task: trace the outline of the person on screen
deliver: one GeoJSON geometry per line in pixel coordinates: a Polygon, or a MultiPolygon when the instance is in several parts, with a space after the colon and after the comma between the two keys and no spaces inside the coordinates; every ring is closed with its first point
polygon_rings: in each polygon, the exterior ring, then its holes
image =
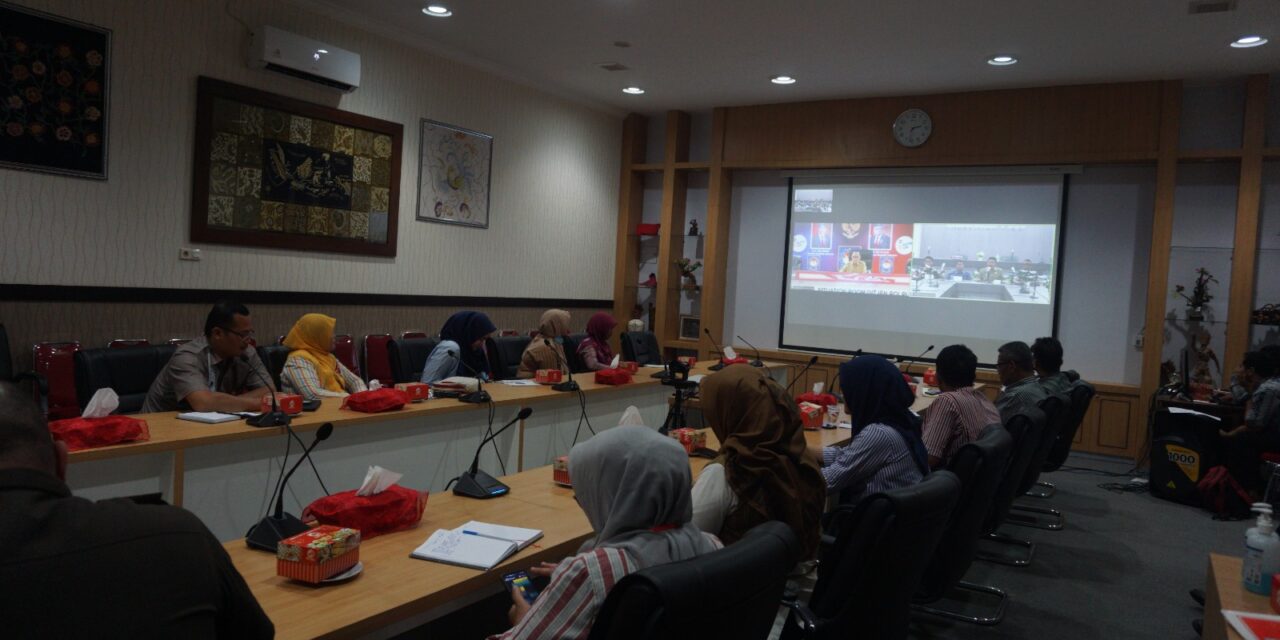
{"type": "Polygon", "coordinates": [[[1049,394],[1039,383],[1035,373],[1033,355],[1030,348],[1025,342],[1017,341],[1004,344],[998,350],[996,371],[1004,388],[993,403],[1000,412],[1002,423],[1006,423],[1015,415],[1026,412],[1031,407],[1037,407],[1049,394]]]}
{"type": "Polygon", "coordinates": [[[579,549],[577,554],[554,564],[545,562],[528,570],[531,575],[549,577],[550,582],[530,606],[518,589],[512,588],[508,619],[513,627],[489,640],[586,639],[611,588],[626,575],[639,570],[693,558],[723,547],[715,537],[700,530],[692,523],[691,472],[687,454],[676,441],[644,425],[628,425],[607,430],[574,447],[567,458],[576,499],[594,533],[579,549]]]}
{"type": "Polygon", "coordinates": [[[810,256],[808,260],[808,270],[813,271],[820,271],[820,262],[818,256],[810,256]]]}
{"type": "Polygon", "coordinates": [[[991,401],[973,386],[976,375],[977,357],[966,345],[948,345],[941,350],[936,361],[938,386],[941,391],[924,415],[923,441],[928,452],[930,468],[944,468],[962,445],[976,440],[988,425],[1001,423],[999,412],[991,401]]]}
{"type": "Polygon", "coordinates": [[[8,383],[0,383],[0,547],[5,551],[0,566],[0,584],[7,585],[0,605],[5,637],[24,638],[272,638],[275,629],[221,544],[197,516],[180,508],[163,505],[140,505],[127,500],[92,501],[74,496],[66,483],[68,446],[51,438],[44,415],[28,393],[8,383]]]}
{"type": "Polygon", "coordinates": [[[816,224],[817,232],[813,244],[816,247],[824,247],[829,248],[831,245],[832,236],[831,235],[831,224],[816,224]]]}
{"type": "Polygon", "coordinates": [[[208,313],[204,327],[204,335],[178,347],[150,387],[142,409],[143,413],[171,411],[234,412],[259,410],[261,401],[274,387],[267,369],[262,362],[253,344],[254,330],[249,311],[243,304],[230,301],[219,301],[208,313]]]}
{"type": "Polygon", "coordinates": [[[853,274],[862,274],[867,272],[867,265],[862,259],[861,252],[855,250],[851,250],[846,253],[847,260],[840,268],[840,273],[853,274]]]}
{"type": "Polygon", "coordinates": [[[876,225],[873,229],[873,234],[871,246],[874,249],[888,249],[891,245],[890,228],[885,225],[876,225]]]}
{"type": "Polygon", "coordinates": [[[1073,381],[1067,374],[1061,371],[1063,360],[1063,348],[1060,342],[1052,337],[1042,337],[1036,339],[1031,348],[1035,370],[1039,378],[1040,384],[1047,390],[1050,395],[1068,394],[1073,386],[1073,381]]]}
{"type": "Polygon", "coordinates": [[[852,437],[848,445],[814,449],[815,456],[821,461],[823,474],[829,493],[838,493],[841,503],[855,503],[867,495],[917,483],[929,472],[927,451],[921,439],[920,420],[909,410],[915,398],[898,368],[881,356],[865,355],[844,362],[839,369],[839,380],[846,411],[851,417],[852,437]]]}
{"type": "Polygon", "coordinates": [[[346,367],[331,353],[336,322],[333,317],[317,313],[310,313],[304,315],[296,321],[283,343],[291,350],[281,373],[281,380],[284,391],[301,395],[305,400],[314,400],[324,397],[344,397],[348,394],[366,390],[365,382],[346,367]]]}
{"type": "Polygon", "coordinates": [[[517,373],[518,377],[523,379],[534,378],[539,369],[557,369],[568,375],[568,363],[563,346],[564,340],[570,333],[571,316],[567,311],[556,309],[545,311],[540,320],[538,331],[523,352],[517,373]]]}
{"type": "Polygon", "coordinates": [[[475,311],[461,311],[453,314],[446,321],[440,332],[440,341],[427,358],[420,382],[431,383],[455,376],[460,376],[490,378],[488,360],[484,347],[486,339],[498,330],[486,314],[475,311]]]}
{"type": "Polygon", "coordinates": [[[927,273],[936,273],[937,271],[935,266],[934,259],[930,256],[926,256],[923,260],[922,270],[927,273]]]}
{"type": "Polygon", "coordinates": [[[950,269],[949,269],[944,273],[944,277],[951,280],[958,279],[965,281],[972,280],[972,273],[966,270],[963,261],[957,260],[950,269]]]}
{"type": "Polygon", "coordinates": [[[1005,278],[1003,270],[998,265],[995,257],[989,257],[986,261],[986,266],[979,270],[975,278],[977,281],[990,283],[999,282],[1003,282],[1005,278]]]}

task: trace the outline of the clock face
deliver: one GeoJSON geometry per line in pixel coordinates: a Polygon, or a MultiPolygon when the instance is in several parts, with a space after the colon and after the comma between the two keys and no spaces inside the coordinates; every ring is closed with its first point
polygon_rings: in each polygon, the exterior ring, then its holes
{"type": "Polygon", "coordinates": [[[894,122],[892,129],[895,140],[903,146],[912,148],[921,146],[927,141],[932,132],[932,122],[930,116],[921,109],[913,108],[901,113],[894,122]]]}

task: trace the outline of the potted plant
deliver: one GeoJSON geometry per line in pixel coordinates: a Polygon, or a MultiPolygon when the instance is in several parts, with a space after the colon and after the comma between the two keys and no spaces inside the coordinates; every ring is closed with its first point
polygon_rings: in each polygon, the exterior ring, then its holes
{"type": "Polygon", "coordinates": [[[1180,284],[1175,286],[1175,294],[1185,299],[1188,307],[1187,319],[1191,321],[1204,321],[1204,314],[1203,307],[1214,298],[1208,288],[1209,283],[1219,283],[1203,266],[1196,269],[1197,277],[1189,297],[1186,293],[1186,288],[1180,284]]]}
{"type": "Polygon", "coordinates": [[[682,278],[685,280],[685,284],[682,288],[688,290],[697,290],[698,284],[695,273],[702,267],[701,261],[695,260],[691,260],[688,258],[681,258],[676,260],[676,264],[680,270],[682,278]]]}

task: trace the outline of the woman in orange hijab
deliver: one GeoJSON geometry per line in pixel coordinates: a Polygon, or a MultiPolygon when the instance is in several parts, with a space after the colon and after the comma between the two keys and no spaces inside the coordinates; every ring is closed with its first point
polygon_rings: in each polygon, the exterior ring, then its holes
{"type": "Polygon", "coordinates": [[[299,318],[282,343],[291,350],[280,377],[284,391],[301,395],[307,400],[313,400],[323,397],[340,397],[368,389],[363,381],[338,361],[331,351],[336,323],[335,319],[324,314],[310,313],[299,318]]]}

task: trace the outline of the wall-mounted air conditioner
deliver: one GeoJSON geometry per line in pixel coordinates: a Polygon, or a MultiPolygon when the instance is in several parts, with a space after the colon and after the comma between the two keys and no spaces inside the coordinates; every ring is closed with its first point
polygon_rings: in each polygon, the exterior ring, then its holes
{"type": "Polygon", "coordinates": [[[361,69],[359,54],[269,26],[263,26],[253,33],[250,46],[249,63],[252,67],[266,69],[315,82],[347,92],[353,91],[359,86],[361,69]]]}

